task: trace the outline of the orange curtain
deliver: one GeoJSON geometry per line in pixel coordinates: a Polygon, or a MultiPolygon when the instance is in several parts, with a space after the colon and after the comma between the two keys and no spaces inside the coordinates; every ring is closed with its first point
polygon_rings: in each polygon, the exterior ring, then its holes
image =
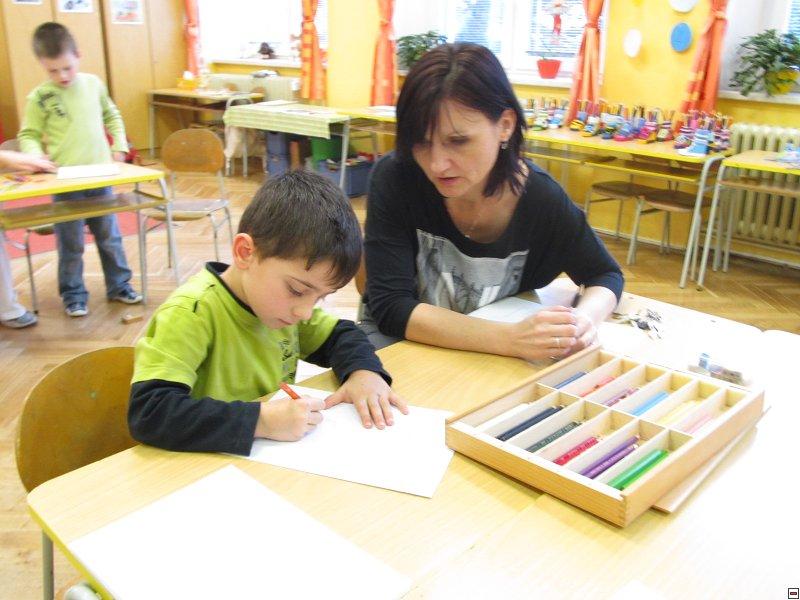
{"type": "Polygon", "coordinates": [[[199,29],[199,13],[197,0],[185,0],[185,10],[186,16],[184,29],[184,33],[187,51],[187,70],[191,71],[196,77],[200,75],[200,69],[202,62],[200,54],[199,29]]]}
{"type": "Polygon", "coordinates": [[[371,105],[391,105],[395,103],[397,73],[396,68],[396,52],[394,34],[392,22],[395,0],[378,0],[380,27],[375,49],[371,98],[371,105]]]}
{"type": "Polygon", "coordinates": [[[570,96],[569,114],[566,123],[570,122],[575,118],[578,101],[583,100],[597,101],[599,97],[599,57],[600,45],[599,18],[603,10],[604,0],[582,0],[587,20],[584,30],[580,47],[576,59],[570,96]]]}
{"type": "Polygon", "coordinates": [[[301,98],[315,100],[323,100],[325,95],[325,83],[322,62],[322,55],[319,45],[319,39],[314,20],[317,12],[318,0],[302,0],[303,18],[301,36],[301,98]]]}
{"type": "Polygon", "coordinates": [[[710,0],[711,11],[709,20],[699,40],[692,68],[686,90],[686,95],[681,107],[680,111],[685,114],[694,109],[707,112],[713,112],[715,108],[719,85],[721,54],[724,36],[727,25],[726,12],[728,0],[710,0]]]}

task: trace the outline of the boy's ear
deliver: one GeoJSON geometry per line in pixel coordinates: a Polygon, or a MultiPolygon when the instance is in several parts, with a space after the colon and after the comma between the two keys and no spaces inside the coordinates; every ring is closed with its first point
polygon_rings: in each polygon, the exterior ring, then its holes
{"type": "Polygon", "coordinates": [[[246,233],[238,233],[234,236],[232,250],[233,262],[236,267],[240,269],[246,269],[257,260],[256,248],[252,237],[246,233]]]}

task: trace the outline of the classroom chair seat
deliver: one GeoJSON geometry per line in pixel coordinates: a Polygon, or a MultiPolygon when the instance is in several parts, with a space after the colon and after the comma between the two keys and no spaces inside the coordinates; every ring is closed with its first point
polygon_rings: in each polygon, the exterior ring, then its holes
{"type": "MultiPolygon", "coordinates": [[[[664,214],[662,237],[659,252],[662,253],[671,251],[669,243],[671,214],[693,214],[696,198],[695,194],[675,189],[659,189],[641,195],[637,200],[636,210],[627,259],[627,265],[635,264],[638,233],[642,215],[654,214],[660,212],[664,214]]],[[[695,240],[687,240],[687,250],[699,242],[699,227],[695,240]]],[[[704,197],[703,207],[710,206],[710,198],[704,197]]]]}
{"type": "Polygon", "coordinates": [[[592,203],[596,202],[619,201],[619,205],[615,233],[615,237],[619,238],[623,206],[626,201],[635,201],[644,194],[657,191],[659,189],[649,186],[635,183],[631,180],[620,180],[597,182],[590,185],[587,191],[584,204],[584,211],[588,220],[590,213],[590,208],[592,203]],[[595,199],[594,195],[600,195],[601,197],[595,199]]]}
{"type": "MultiPolygon", "coordinates": [[[[223,174],[225,159],[222,142],[215,134],[206,129],[190,128],[174,132],[166,139],[162,147],[162,161],[168,173],[169,183],[168,190],[173,221],[193,221],[208,218],[212,226],[215,254],[216,260],[219,261],[218,232],[226,223],[231,243],[233,239],[233,229],[223,174]],[[176,198],[176,177],[178,173],[215,174],[219,196],[211,199],[191,200],[180,200],[176,198]],[[221,218],[216,216],[222,212],[221,218]]],[[[166,212],[160,208],[142,211],[144,218],[140,221],[144,240],[148,232],[166,222],[166,212]],[[148,221],[156,221],[155,225],[148,226],[148,221]]],[[[168,265],[173,266],[173,257],[168,255],[168,265]]],[[[176,273],[179,265],[175,264],[176,273]]]]}
{"type": "MultiPolygon", "coordinates": [[[[49,371],[30,391],[25,399],[17,427],[15,448],[16,466],[24,488],[28,492],[49,480],[136,445],[129,432],[127,422],[127,412],[133,366],[134,349],[130,347],[110,347],[85,353],[68,360],[49,371]]],[[[49,600],[54,597],[52,540],[42,532],[44,598],[49,600]]]]}

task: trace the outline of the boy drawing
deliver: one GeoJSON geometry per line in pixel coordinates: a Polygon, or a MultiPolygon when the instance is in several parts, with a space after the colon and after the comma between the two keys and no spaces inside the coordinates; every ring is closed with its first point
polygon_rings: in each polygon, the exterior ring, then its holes
{"type": "Polygon", "coordinates": [[[298,440],[323,420],[321,411],[341,402],[353,403],[365,427],[393,425],[392,404],[406,414],[406,403],[389,388],[391,380],[364,334],[351,321],[339,320],[314,305],[349,281],[360,265],[362,241],[359,225],[347,198],[331,182],[312,172],[294,171],[268,181],[260,188],[242,216],[233,244],[231,266],[213,262],[179,288],[157,309],[137,346],[129,410],[129,427],[135,440],[172,450],[249,453],[255,437],[287,441],[298,440]],[[294,382],[298,358],[332,369],[343,385],[324,401],[307,397],[261,402],[264,396],[277,390],[281,382],[294,382]]]}
{"type": "MultiPolygon", "coordinates": [[[[59,166],[97,164],[123,160],[128,149],[123,122],[102,81],[94,75],[78,72],[80,56],[74,38],[62,24],[49,22],[38,26],[33,35],[33,50],[50,79],[36,88],[29,94],[23,123],[18,135],[21,151],[36,155],[48,155],[59,166]],[[111,149],[106,139],[104,126],[114,139],[111,149]]],[[[88,294],[83,278],[84,219],[55,224],[59,259],[58,268],[59,290],[67,315],[75,318],[88,314],[88,294]]],[[[128,267],[115,214],[85,219],[96,242],[102,263],[108,299],[129,304],[140,303],[143,297],[130,286],[132,272],[128,267]]],[[[54,201],[59,202],[111,194],[111,188],[106,187],[54,195],[54,201]]]]}

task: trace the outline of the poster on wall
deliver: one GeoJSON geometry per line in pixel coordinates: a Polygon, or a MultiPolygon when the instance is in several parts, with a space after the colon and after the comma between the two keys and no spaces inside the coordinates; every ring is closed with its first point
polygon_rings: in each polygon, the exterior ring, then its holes
{"type": "Polygon", "coordinates": [[[112,16],[112,24],[133,24],[135,25],[143,23],[143,5],[142,0],[112,0],[111,4],[112,16]]]}
{"type": "Polygon", "coordinates": [[[60,12],[65,13],[93,13],[92,0],[59,0],[58,3],[60,12]]]}

